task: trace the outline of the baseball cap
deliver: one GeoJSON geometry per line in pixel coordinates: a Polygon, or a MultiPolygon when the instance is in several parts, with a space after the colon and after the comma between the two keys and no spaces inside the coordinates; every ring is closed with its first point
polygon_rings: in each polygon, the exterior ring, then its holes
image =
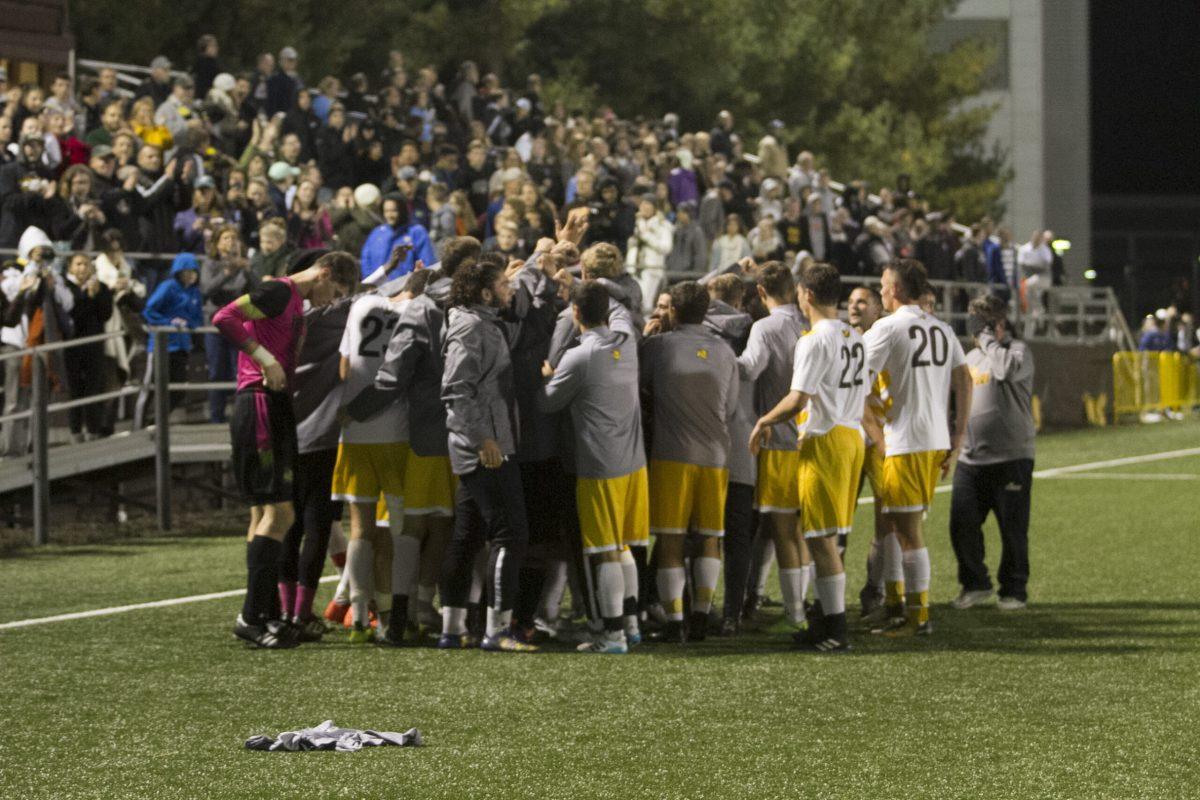
{"type": "Polygon", "coordinates": [[[91,157],[96,158],[114,158],[115,156],[112,146],[101,144],[92,148],[91,153],[91,157]]]}
{"type": "Polygon", "coordinates": [[[21,145],[28,143],[37,143],[43,145],[45,144],[43,137],[39,134],[33,133],[26,133],[21,136],[20,141],[21,145]]]}
{"type": "Polygon", "coordinates": [[[194,187],[198,189],[216,189],[216,184],[211,175],[202,175],[194,182],[194,187]]]}
{"type": "Polygon", "coordinates": [[[290,46],[286,46],[281,49],[279,55],[280,59],[298,59],[298,54],[295,48],[290,46]]]}
{"type": "Polygon", "coordinates": [[[155,57],[150,63],[150,69],[171,69],[173,63],[165,56],[160,55],[155,57]]]}
{"type": "Polygon", "coordinates": [[[300,169],[292,166],[282,161],[277,161],[272,164],[268,171],[268,176],[270,180],[277,182],[282,181],[289,177],[296,177],[300,175],[300,169]]]}
{"type": "Polygon", "coordinates": [[[397,176],[399,180],[412,180],[418,177],[418,171],[413,167],[407,164],[398,171],[397,176]]]}

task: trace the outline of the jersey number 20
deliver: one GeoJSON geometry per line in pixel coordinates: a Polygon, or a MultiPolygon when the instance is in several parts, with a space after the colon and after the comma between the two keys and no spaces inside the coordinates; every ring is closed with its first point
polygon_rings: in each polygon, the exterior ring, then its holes
{"type": "Polygon", "coordinates": [[[914,325],[909,328],[909,338],[920,341],[912,358],[912,367],[939,366],[943,366],[947,361],[949,353],[949,341],[944,332],[939,328],[935,327],[928,330],[922,327],[914,325]],[[929,350],[930,358],[924,358],[925,350],[929,350]]]}

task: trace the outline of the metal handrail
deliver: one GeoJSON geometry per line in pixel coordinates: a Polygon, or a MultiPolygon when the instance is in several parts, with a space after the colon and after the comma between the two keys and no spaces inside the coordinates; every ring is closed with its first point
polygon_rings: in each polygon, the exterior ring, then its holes
{"type": "Polygon", "coordinates": [[[0,353],[0,361],[42,353],[69,349],[73,347],[100,342],[126,335],[126,331],[110,331],[99,334],[47,343],[5,353],[0,353]]]}
{"type": "MultiPolygon", "coordinates": [[[[121,251],[125,257],[136,260],[146,260],[169,261],[174,259],[180,253],[154,252],[139,252],[121,251]]],[[[69,254],[81,253],[91,256],[102,254],[103,250],[70,249],[69,254]]],[[[0,256],[19,256],[21,252],[16,248],[0,248],[0,256]]],[[[68,254],[60,253],[56,252],[56,256],[68,254]]]]}

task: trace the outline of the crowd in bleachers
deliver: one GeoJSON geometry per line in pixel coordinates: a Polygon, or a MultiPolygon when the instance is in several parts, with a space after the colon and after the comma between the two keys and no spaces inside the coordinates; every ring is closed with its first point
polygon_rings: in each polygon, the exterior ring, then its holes
{"type": "MultiPolygon", "coordinates": [[[[0,248],[9,248],[3,278],[4,348],[9,351],[63,337],[125,329],[129,338],[108,340],[64,370],[71,393],[80,396],[142,376],[130,359],[145,350],[147,322],[201,324],[218,308],[265,277],[282,275],[296,251],[334,247],[360,256],[363,278],[393,276],[435,258],[439,244],[453,235],[474,235],[488,251],[521,259],[575,207],[590,209],[586,246],[605,241],[619,248],[648,305],[671,275],[702,273],[748,256],[787,263],[797,272],[809,258],[833,263],[843,275],[876,275],[895,257],[912,256],[924,262],[931,278],[993,284],[1002,295],[1022,284],[1029,295],[1061,277],[1061,261],[1048,245],[1054,235],[1040,230],[1019,247],[1009,232],[982,218],[961,236],[951,214],[933,210],[901,174],[894,189],[853,181],[837,192],[819,158],[790,141],[785,123],[773,121],[767,135],[747,141],[730,112],[721,111],[710,130],[683,130],[675,113],[656,119],[621,119],[609,108],[582,110],[547,101],[538,75],[515,87],[465,61],[446,82],[434,66],[409,65],[400,51],[391,51],[380,75],[305,76],[301,56],[293,47],[258,55],[251,70],[235,70],[212,36],[203,36],[182,71],[161,55],[139,85],[123,84],[115,67],[72,79],[64,73],[43,86],[0,83],[0,248]],[[196,258],[198,285],[166,290],[176,252],[196,258]],[[391,257],[398,242],[412,248],[397,264],[391,257]]],[[[5,364],[5,410],[11,413],[28,400],[28,369],[13,358],[5,364]]],[[[210,381],[232,380],[234,354],[213,335],[203,341],[210,381]]],[[[73,413],[70,428],[79,437],[112,433],[112,407],[73,413]]],[[[172,369],[185,370],[192,337],[172,337],[172,369]]],[[[224,421],[226,395],[210,397],[210,420],[224,421]]],[[[9,430],[6,452],[23,452],[25,439],[9,430]]]]}

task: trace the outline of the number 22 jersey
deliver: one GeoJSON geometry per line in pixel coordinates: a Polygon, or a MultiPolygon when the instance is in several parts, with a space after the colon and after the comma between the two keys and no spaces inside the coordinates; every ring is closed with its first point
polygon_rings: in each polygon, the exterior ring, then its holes
{"type": "Polygon", "coordinates": [[[816,323],[797,343],[794,352],[792,390],[805,393],[811,398],[804,412],[803,436],[807,438],[822,435],[839,425],[861,432],[861,421],[869,385],[863,338],[856,330],[840,320],[824,319],[816,323]]]}
{"type": "Polygon", "coordinates": [[[875,323],[865,334],[868,368],[872,374],[887,373],[889,393],[892,399],[884,428],[887,456],[929,451],[948,450],[950,446],[949,417],[948,405],[952,370],[966,361],[963,350],[951,327],[914,305],[905,305],[875,323]]]}
{"type": "MultiPolygon", "coordinates": [[[[349,361],[349,370],[344,387],[344,399],[347,404],[367,387],[372,385],[381,364],[400,314],[407,302],[394,303],[379,294],[366,294],[353,302],[338,352],[349,361]]],[[[343,429],[341,442],[355,444],[380,444],[407,442],[409,437],[408,426],[407,399],[391,404],[374,416],[364,421],[348,421],[343,429]]]]}

